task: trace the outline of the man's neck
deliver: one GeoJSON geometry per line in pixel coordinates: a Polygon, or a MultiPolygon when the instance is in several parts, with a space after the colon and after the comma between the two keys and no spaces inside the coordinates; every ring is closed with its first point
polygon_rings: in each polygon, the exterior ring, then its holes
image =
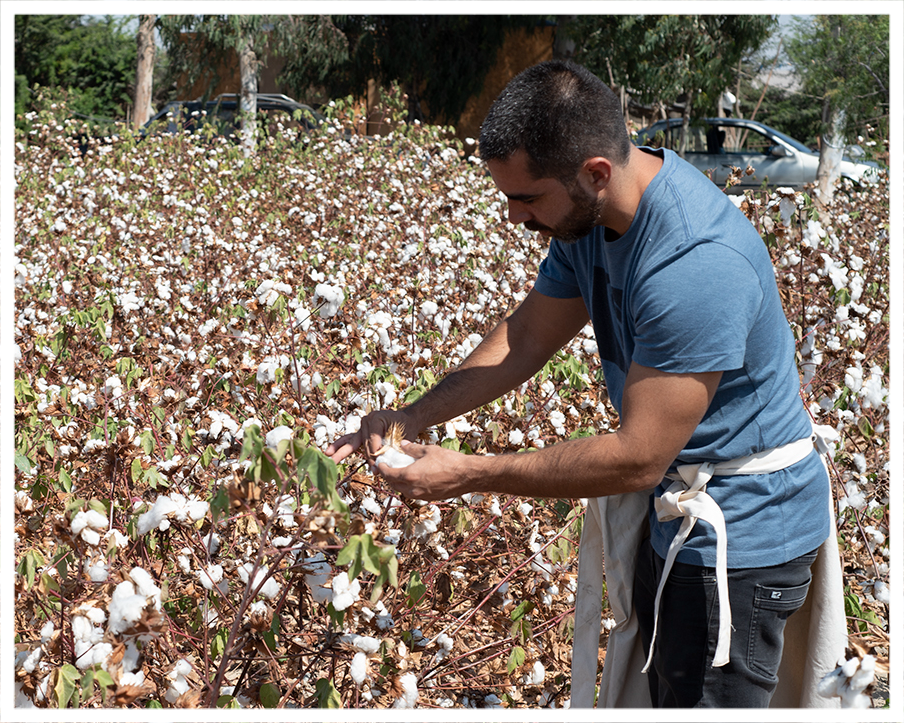
{"type": "Polygon", "coordinates": [[[628,164],[618,170],[618,181],[610,190],[605,206],[604,225],[619,237],[625,234],[630,227],[645,191],[662,166],[663,160],[658,154],[651,154],[634,147],[631,151],[628,164]]]}

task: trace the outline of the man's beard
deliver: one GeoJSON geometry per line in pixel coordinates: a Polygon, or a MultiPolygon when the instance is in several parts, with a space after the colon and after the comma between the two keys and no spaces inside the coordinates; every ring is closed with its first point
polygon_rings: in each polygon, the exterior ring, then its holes
{"type": "Polygon", "coordinates": [[[569,189],[569,196],[575,207],[558,228],[551,228],[533,221],[524,222],[525,227],[533,231],[540,231],[548,233],[556,239],[564,243],[574,243],[590,233],[600,222],[604,201],[595,197],[589,197],[582,195],[578,189],[569,189]]]}

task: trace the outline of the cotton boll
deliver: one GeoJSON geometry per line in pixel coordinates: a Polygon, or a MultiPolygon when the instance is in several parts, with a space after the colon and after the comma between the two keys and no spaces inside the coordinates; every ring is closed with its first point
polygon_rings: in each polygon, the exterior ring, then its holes
{"type": "Polygon", "coordinates": [[[292,439],[294,436],[294,432],[289,426],[281,425],[267,433],[265,440],[267,446],[271,448],[276,448],[281,441],[292,439]]]}
{"type": "Polygon", "coordinates": [[[276,578],[272,576],[268,577],[268,568],[265,566],[259,566],[255,575],[253,582],[249,582],[251,572],[254,568],[253,562],[247,562],[237,568],[240,579],[253,590],[257,590],[257,594],[272,600],[280,594],[281,588],[276,578]]]}
{"type": "Polygon", "coordinates": [[[319,312],[320,317],[324,319],[335,316],[345,299],[345,294],[341,288],[324,283],[320,283],[315,288],[315,299],[323,299],[324,303],[319,312]]]}
{"type": "Polygon", "coordinates": [[[216,584],[222,580],[223,576],[223,569],[221,565],[209,564],[204,570],[200,570],[196,573],[203,586],[208,590],[212,590],[216,584]]]}
{"type": "Polygon", "coordinates": [[[415,458],[389,446],[377,459],[377,466],[384,465],[391,468],[400,468],[408,466],[415,462],[415,458]]]}
{"type": "Polygon", "coordinates": [[[88,575],[92,582],[99,583],[106,582],[109,574],[107,566],[102,560],[88,564],[87,571],[88,575]]]}
{"type": "Polygon", "coordinates": [[[100,531],[105,531],[109,522],[106,516],[93,509],[86,510],[88,511],[81,510],[73,517],[70,528],[73,534],[80,536],[89,546],[97,546],[100,542],[100,531]]]}
{"type": "Polygon", "coordinates": [[[304,564],[305,569],[311,572],[305,575],[305,579],[310,589],[315,602],[320,603],[326,603],[330,601],[333,592],[325,586],[332,568],[327,562],[323,553],[317,553],[313,557],[305,559],[304,564]]]}
{"type": "Polygon", "coordinates": [[[349,644],[359,652],[367,654],[374,654],[378,652],[381,644],[380,640],[371,636],[367,636],[352,634],[341,637],[343,642],[349,644]]]}
{"type": "Polygon", "coordinates": [[[177,661],[172,670],[165,676],[171,681],[164,698],[171,703],[175,703],[178,698],[189,690],[189,683],[186,677],[191,671],[191,666],[184,658],[177,661]]]}
{"type": "Polygon", "coordinates": [[[337,611],[341,611],[346,609],[352,605],[358,598],[360,590],[360,585],[357,579],[350,582],[348,577],[348,573],[344,571],[334,577],[332,581],[332,600],[333,608],[337,611]]]}
{"type": "Polygon", "coordinates": [[[142,612],[147,604],[147,597],[136,593],[133,583],[124,580],[115,588],[108,608],[109,620],[108,629],[115,634],[122,633],[131,627],[141,616],[142,612]]]}
{"type": "Polygon", "coordinates": [[[419,693],[417,687],[417,677],[412,673],[406,673],[399,678],[399,683],[402,689],[402,695],[393,703],[393,708],[402,709],[410,709],[415,707],[419,697],[419,693]]]}
{"type": "Polygon", "coordinates": [[[533,665],[530,671],[523,676],[523,681],[525,685],[542,685],[545,679],[545,668],[541,661],[536,661],[533,665]]]}
{"type": "Polygon", "coordinates": [[[877,580],[874,584],[873,589],[873,595],[876,600],[884,604],[889,605],[891,601],[890,588],[885,582],[877,580]]]}
{"type": "Polygon", "coordinates": [[[366,655],[362,652],[357,652],[353,658],[349,668],[349,674],[359,688],[363,683],[366,677],[368,667],[366,655]]]}

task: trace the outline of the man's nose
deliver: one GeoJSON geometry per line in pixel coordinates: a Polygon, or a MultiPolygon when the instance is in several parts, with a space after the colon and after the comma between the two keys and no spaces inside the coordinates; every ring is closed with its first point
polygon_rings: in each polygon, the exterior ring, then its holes
{"type": "Polygon", "coordinates": [[[523,223],[532,219],[533,217],[526,204],[520,201],[510,200],[508,202],[508,216],[510,223],[515,225],[523,223]]]}

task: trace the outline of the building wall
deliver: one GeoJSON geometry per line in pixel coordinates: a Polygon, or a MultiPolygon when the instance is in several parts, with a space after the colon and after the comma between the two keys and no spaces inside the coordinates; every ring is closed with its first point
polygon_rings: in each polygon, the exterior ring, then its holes
{"type": "MultiPolygon", "coordinates": [[[[510,31],[498,53],[495,64],[487,75],[481,92],[469,100],[457,123],[452,123],[459,138],[478,138],[481,124],[492,103],[511,78],[529,66],[552,58],[555,33],[555,26],[542,26],[533,28],[520,28],[510,31]]],[[[225,63],[219,70],[220,79],[209,97],[214,97],[223,93],[241,93],[241,84],[238,58],[234,52],[230,52],[225,63]]],[[[258,93],[287,93],[286,89],[278,85],[276,80],[285,64],[281,58],[270,55],[266,66],[261,69],[258,85],[258,93]]],[[[366,99],[367,133],[386,133],[390,129],[382,121],[382,114],[379,109],[380,98],[379,89],[370,82],[366,99]]],[[[178,99],[188,100],[200,98],[207,89],[207,80],[203,79],[190,86],[186,81],[179,84],[178,99]]]]}
{"type": "Polygon", "coordinates": [[[551,26],[530,28],[519,28],[510,32],[497,55],[496,63],[487,75],[481,93],[469,100],[456,126],[457,136],[462,139],[469,137],[476,139],[479,135],[480,126],[493,102],[511,79],[523,70],[537,63],[553,58],[553,46],[555,39],[555,27],[551,26]]]}

